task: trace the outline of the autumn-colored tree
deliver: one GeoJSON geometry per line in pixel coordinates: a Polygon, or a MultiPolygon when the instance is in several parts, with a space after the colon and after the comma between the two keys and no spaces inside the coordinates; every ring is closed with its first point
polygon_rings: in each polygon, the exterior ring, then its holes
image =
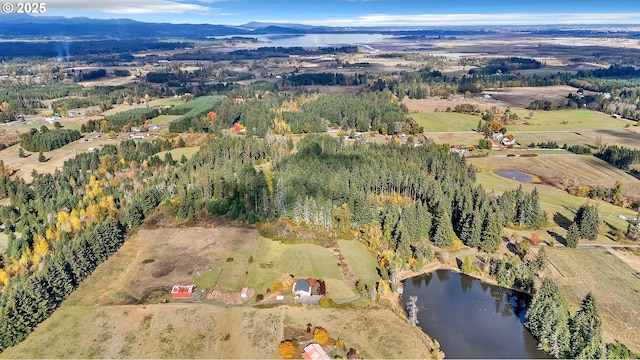
{"type": "Polygon", "coordinates": [[[330,344],[331,340],[328,333],[324,328],[320,327],[316,327],[315,329],[314,327],[314,341],[319,344],[323,346],[330,344]]]}
{"type": "Polygon", "coordinates": [[[290,340],[284,340],[286,341],[282,341],[278,347],[278,352],[280,356],[284,359],[290,359],[295,357],[298,351],[290,340]]]}
{"type": "Polygon", "coordinates": [[[503,123],[499,120],[495,119],[493,120],[491,120],[488,125],[488,130],[492,132],[501,132],[504,127],[503,123]]]}
{"type": "Polygon", "coordinates": [[[209,121],[213,121],[215,120],[217,116],[216,112],[212,111],[210,111],[207,115],[207,117],[209,121]]]}
{"type": "Polygon", "coordinates": [[[532,245],[536,245],[540,243],[540,238],[538,234],[536,233],[532,233],[530,239],[530,244],[532,245]]]}

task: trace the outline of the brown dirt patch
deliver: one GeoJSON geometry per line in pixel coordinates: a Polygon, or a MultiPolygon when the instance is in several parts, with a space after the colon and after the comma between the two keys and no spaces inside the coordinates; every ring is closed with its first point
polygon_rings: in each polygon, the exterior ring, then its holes
{"type": "Polygon", "coordinates": [[[410,112],[429,112],[444,111],[448,108],[454,109],[456,105],[465,104],[470,104],[478,106],[482,111],[489,109],[495,105],[499,110],[504,111],[509,105],[508,103],[494,99],[486,99],[481,97],[471,98],[465,98],[461,96],[453,96],[447,99],[443,99],[438,97],[433,97],[425,99],[412,99],[406,98],[401,102],[406,105],[410,112]]]}
{"type": "Polygon", "coordinates": [[[574,93],[578,90],[574,87],[563,85],[559,86],[531,87],[513,87],[497,89],[487,89],[485,93],[489,94],[496,99],[515,107],[526,108],[532,101],[540,99],[549,100],[555,104],[566,104],[568,93],[574,93]]]}
{"type": "Polygon", "coordinates": [[[254,241],[258,235],[255,230],[229,227],[204,228],[198,227],[184,228],[143,229],[127,240],[120,250],[107,261],[108,265],[99,267],[68,300],[73,304],[86,305],[109,305],[127,303],[131,298],[142,299],[152,289],[193,282],[193,273],[205,266],[215,267],[226,260],[224,252],[242,242],[254,241]]]}

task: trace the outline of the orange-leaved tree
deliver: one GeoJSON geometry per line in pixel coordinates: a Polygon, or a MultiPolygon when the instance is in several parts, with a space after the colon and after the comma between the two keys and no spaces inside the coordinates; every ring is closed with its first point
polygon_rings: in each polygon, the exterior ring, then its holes
{"type": "Polygon", "coordinates": [[[315,329],[314,327],[314,341],[319,344],[325,346],[323,345],[328,345],[331,341],[331,340],[328,333],[324,328],[320,327],[316,327],[315,329]]]}
{"type": "Polygon", "coordinates": [[[296,356],[297,352],[297,350],[293,344],[291,340],[284,340],[286,341],[282,341],[278,347],[278,352],[280,356],[284,359],[290,359],[296,356]]]}

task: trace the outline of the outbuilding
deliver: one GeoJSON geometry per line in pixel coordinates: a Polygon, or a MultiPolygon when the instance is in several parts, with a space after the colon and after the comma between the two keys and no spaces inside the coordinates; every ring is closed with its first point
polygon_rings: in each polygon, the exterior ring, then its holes
{"type": "Polygon", "coordinates": [[[190,299],[197,286],[193,284],[190,285],[174,285],[172,289],[172,298],[177,299],[190,299]]]}

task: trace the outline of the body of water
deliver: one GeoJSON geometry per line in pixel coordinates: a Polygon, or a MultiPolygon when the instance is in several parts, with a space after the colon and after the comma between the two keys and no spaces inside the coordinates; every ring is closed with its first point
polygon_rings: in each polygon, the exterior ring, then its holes
{"type": "Polygon", "coordinates": [[[499,176],[513,180],[515,180],[521,182],[535,182],[536,177],[533,175],[529,174],[516,170],[496,170],[495,173],[499,176]]]}
{"type": "Polygon", "coordinates": [[[524,359],[541,358],[550,359],[549,355],[537,349],[537,342],[523,324],[525,312],[530,300],[528,295],[488,284],[468,276],[447,270],[439,270],[433,273],[419,276],[404,281],[403,303],[405,304],[411,295],[418,297],[418,324],[424,332],[438,341],[447,358],[470,358],[499,359],[510,358],[524,359]]]}
{"type": "MultiPolygon", "coordinates": [[[[244,35],[255,38],[260,42],[259,47],[300,47],[307,48],[330,47],[335,47],[357,45],[369,44],[391,38],[393,36],[378,34],[315,34],[293,35],[282,35],[275,34],[271,35],[244,35]]],[[[224,37],[215,37],[218,38],[226,38],[224,37]]]]}

